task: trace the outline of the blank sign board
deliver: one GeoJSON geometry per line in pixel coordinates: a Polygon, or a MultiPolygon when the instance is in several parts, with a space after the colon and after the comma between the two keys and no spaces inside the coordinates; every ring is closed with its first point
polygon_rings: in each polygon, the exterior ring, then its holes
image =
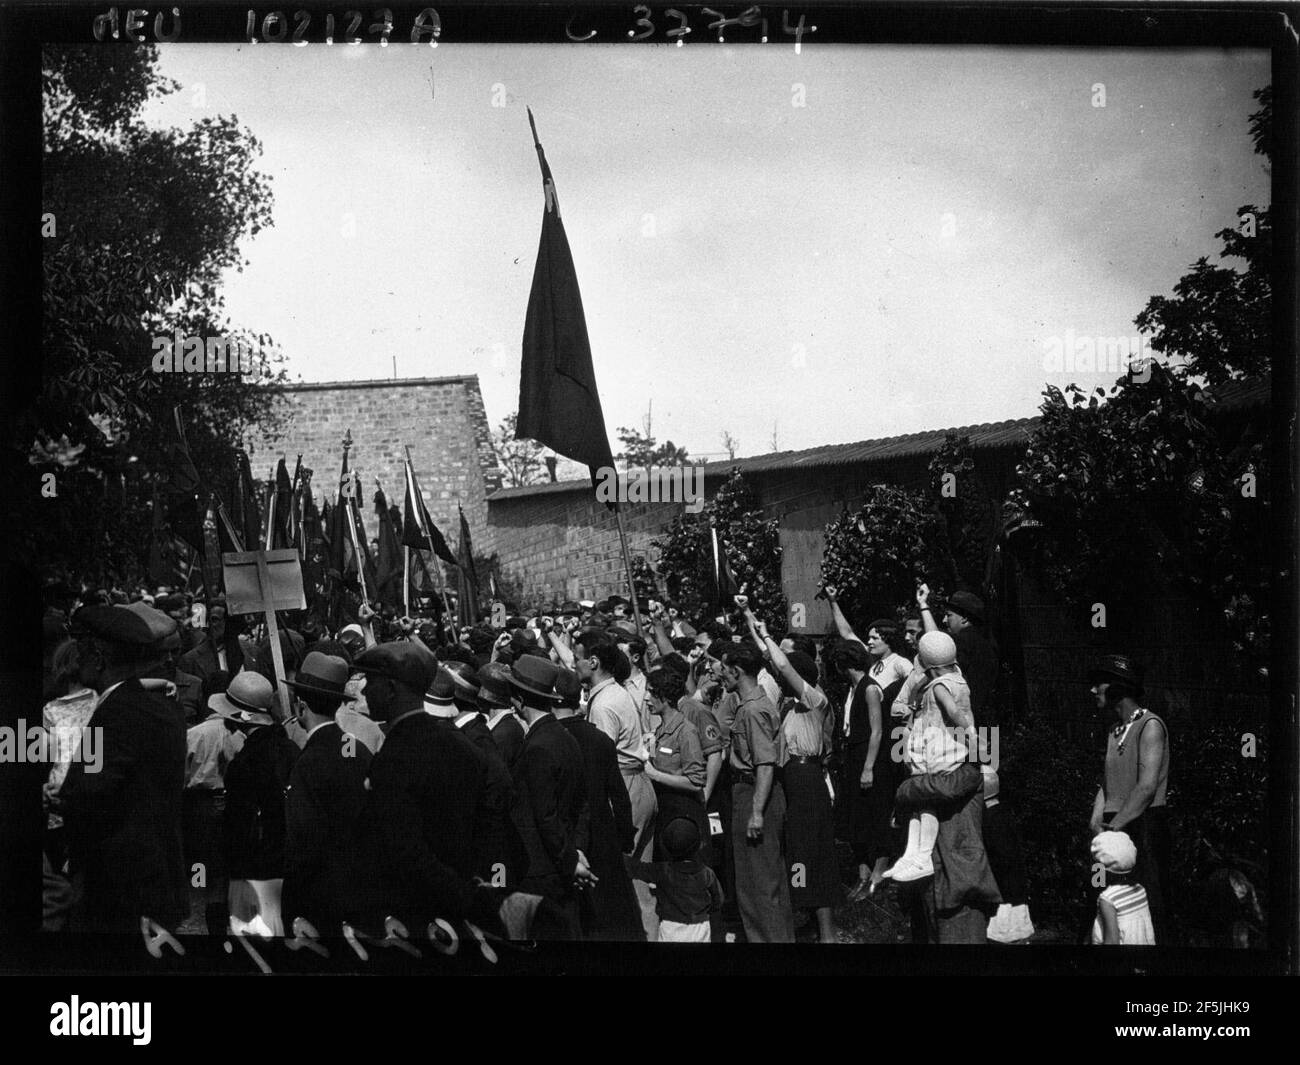
{"type": "Polygon", "coordinates": [[[300,559],[296,550],[290,548],[267,551],[223,553],[222,557],[228,614],[264,613],[268,611],[304,609],[306,605],[300,559]]]}

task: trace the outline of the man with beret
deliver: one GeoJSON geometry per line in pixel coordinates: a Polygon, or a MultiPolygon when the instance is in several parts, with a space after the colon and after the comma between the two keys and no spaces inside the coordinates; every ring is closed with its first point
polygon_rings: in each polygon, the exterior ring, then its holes
{"type": "Polygon", "coordinates": [[[478,671],[480,685],[478,701],[486,717],[485,723],[507,767],[513,769],[524,740],[524,729],[514,712],[508,667],[495,663],[490,663],[478,671]]]}
{"type": "Polygon", "coordinates": [[[139,931],[142,915],[164,926],[174,927],[188,915],[187,877],[183,854],[182,791],[186,754],[184,719],[163,695],[144,689],[139,678],[150,676],[161,663],[161,642],[177,628],[174,620],[142,603],[131,607],[109,606],[84,607],[74,615],[83,678],[100,696],[88,723],[101,750],[96,772],[81,759],[74,760],[57,801],[65,821],[77,895],[74,926],[96,931],[139,931]]]}
{"type": "Polygon", "coordinates": [[[1097,707],[1113,723],[1108,735],[1103,782],[1096,795],[1089,823],[1094,836],[1103,831],[1126,832],[1137,846],[1137,862],[1133,878],[1146,889],[1157,943],[1169,944],[1168,905],[1171,839],[1166,802],[1170,762],[1168,731],[1162,719],[1140,704],[1144,691],[1144,671],[1140,665],[1121,653],[1105,655],[1088,676],[1097,707]]]}
{"type": "Polygon", "coordinates": [[[369,648],[355,660],[354,667],[366,675],[365,695],[371,715],[384,724],[386,740],[371,762],[368,795],[357,826],[358,870],[368,889],[365,898],[356,901],[352,912],[374,924],[393,914],[413,929],[423,929],[436,918],[494,922],[501,903],[488,886],[475,881],[475,841],[488,773],[483,760],[470,742],[454,728],[441,727],[423,706],[431,672],[426,654],[408,642],[400,641],[369,648]]]}
{"type": "Polygon", "coordinates": [[[478,705],[479,679],[473,668],[458,661],[438,667],[425,695],[425,709],[437,720],[457,729],[475,748],[482,758],[487,771],[484,793],[484,805],[480,813],[481,828],[476,833],[475,874],[495,887],[513,885],[524,873],[524,857],[522,844],[512,820],[514,786],[512,776],[483,719],[478,705]]]}
{"type": "Polygon", "coordinates": [[[525,724],[525,740],[514,769],[515,793],[514,818],[527,854],[526,871],[518,887],[553,901],[563,910],[576,937],[579,927],[577,891],[596,882],[582,849],[588,845],[589,819],[582,755],[577,743],[555,718],[557,668],[551,661],[529,654],[514,664],[510,677],[516,711],[525,724]]]}
{"type": "Polygon", "coordinates": [[[347,851],[365,798],[365,783],[371,763],[371,751],[361,740],[340,728],[335,719],[336,710],[351,697],[344,692],[350,671],[344,659],[314,651],[307,654],[293,681],[287,681],[298,699],[306,732],[305,744],[292,769],[286,799],[285,871],[282,908],[287,932],[295,917],[305,917],[320,930],[337,931],[342,914],[338,899],[345,888],[347,851]]]}

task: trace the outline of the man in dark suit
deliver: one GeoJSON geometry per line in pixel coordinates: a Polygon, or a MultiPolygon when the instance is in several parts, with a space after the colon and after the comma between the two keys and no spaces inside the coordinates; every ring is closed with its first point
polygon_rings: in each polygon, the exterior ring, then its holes
{"type": "Polygon", "coordinates": [[[172,683],[176,689],[175,702],[182,712],[187,727],[198,723],[200,716],[202,682],[199,678],[180,669],[178,664],[182,647],[181,637],[179,631],[167,637],[163,642],[164,657],[162,667],[156,671],[156,675],[172,683]]]}
{"type": "Polygon", "coordinates": [[[509,667],[496,663],[489,663],[478,671],[480,683],[478,702],[485,716],[485,723],[507,766],[512,771],[524,742],[524,729],[514,711],[509,676],[509,667]]]}
{"type": "Polygon", "coordinates": [[[388,914],[400,918],[414,934],[436,918],[495,924],[501,904],[499,894],[475,880],[475,842],[487,773],[482,757],[459,731],[441,726],[423,707],[431,671],[427,654],[405,641],[370,647],[354,661],[354,668],[366,674],[365,698],[372,717],[384,723],[386,741],[370,763],[369,790],[355,833],[362,898],[353,898],[349,915],[376,930],[388,914]]]}
{"type": "Polygon", "coordinates": [[[353,832],[365,799],[365,782],[371,763],[371,751],[356,737],[343,731],[335,722],[335,713],[343,702],[354,698],[344,693],[350,670],[344,659],[311,651],[290,684],[297,696],[306,733],[305,744],[292,770],[286,801],[285,872],[282,909],[286,933],[291,933],[293,918],[304,917],[324,934],[337,933],[341,916],[340,897],[346,890],[346,862],[353,832]]]}
{"type": "Polygon", "coordinates": [[[548,660],[528,654],[515,662],[509,677],[517,713],[527,724],[524,743],[514,768],[516,792],[514,816],[527,853],[527,869],[518,887],[552,900],[567,914],[574,935],[579,931],[577,889],[591,886],[597,881],[582,850],[588,843],[589,827],[584,765],[578,744],[555,718],[552,711],[558,700],[554,690],[558,668],[548,660]]]}
{"type": "Polygon", "coordinates": [[[199,677],[201,681],[218,670],[224,670],[232,676],[245,667],[245,656],[237,637],[227,631],[226,605],[222,600],[209,605],[207,616],[208,623],[206,631],[193,648],[179,657],[179,669],[188,674],[199,677]]]}
{"type": "Polygon", "coordinates": [[[577,743],[582,756],[589,817],[589,855],[596,885],[580,902],[584,938],[596,940],[642,941],[646,938],[637,896],[623,858],[633,851],[636,835],[630,798],[619,770],[615,743],[603,732],[577,714],[582,685],[576,673],[560,668],[555,684],[560,700],[554,712],[556,719],[577,743]]]}
{"type": "Polygon", "coordinates": [[[435,719],[447,722],[458,730],[475,748],[483,758],[487,772],[482,825],[475,842],[478,853],[475,864],[479,876],[496,888],[515,884],[524,873],[524,854],[522,842],[512,820],[514,789],[512,776],[478,708],[479,676],[469,665],[452,661],[439,668],[425,695],[425,708],[435,719]]]}
{"type": "Polygon", "coordinates": [[[183,718],[164,695],[144,689],[139,678],[155,674],[162,658],[162,641],[176,629],[174,620],[140,602],[129,606],[96,606],[81,608],[72,619],[79,638],[83,677],[100,695],[78,758],[74,762],[59,795],[59,806],[68,827],[69,849],[78,894],[73,927],[95,931],[139,931],[142,915],[173,928],[188,915],[187,878],[183,855],[182,800],[186,754],[186,732],[183,718]]]}

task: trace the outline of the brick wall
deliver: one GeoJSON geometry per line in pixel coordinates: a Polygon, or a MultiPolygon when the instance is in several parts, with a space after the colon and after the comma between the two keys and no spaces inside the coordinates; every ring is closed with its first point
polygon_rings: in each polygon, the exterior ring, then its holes
{"type": "MultiPolygon", "coordinates": [[[[599,599],[616,592],[627,595],[627,587],[616,518],[587,488],[574,491],[554,491],[491,504],[486,534],[474,544],[483,554],[498,554],[502,578],[520,588],[524,603],[543,605],[568,599],[599,599]]],[[[661,533],[682,510],[682,504],[624,504],[623,514],[631,555],[652,555],[650,540],[661,533]]]]}
{"type": "Polygon", "coordinates": [[[360,472],[366,496],[367,531],[374,534],[372,501],[377,477],[391,504],[401,504],[404,490],[404,445],[409,445],[415,470],[432,516],[454,547],[458,536],[457,501],[464,506],[473,534],[484,528],[487,516],[486,496],[500,487],[501,475],[491,448],[489,428],[476,375],[452,377],[289,384],[280,389],[289,410],[287,426],[278,440],[261,438],[250,441],[250,458],[254,476],[263,480],[273,475],[279,455],[284,454],[291,474],[297,454],[302,452],[304,465],[313,470],[313,492],[318,503],[335,497],[344,435],[350,428],[353,442],[349,465],[360,472]]]}

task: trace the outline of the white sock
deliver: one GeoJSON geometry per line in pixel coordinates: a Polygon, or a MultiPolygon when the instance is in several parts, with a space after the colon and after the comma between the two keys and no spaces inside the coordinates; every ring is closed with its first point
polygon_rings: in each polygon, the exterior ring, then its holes
{"type": "Polygon", "coordinates": [[[897,862],[905,862],[917,860],[917,853],[921,838],[921,822],[919,814],[909,817],[907,846],[904,853],[897,862]]]}
{"type": "Polygon", "coordinates": [[[937,839],[938,823],[937,815],[930,811],[922,811],[912,823],[918,825],[918,842],[914,858],[923,864],[930,861],[935,843],[937,839]]]}

